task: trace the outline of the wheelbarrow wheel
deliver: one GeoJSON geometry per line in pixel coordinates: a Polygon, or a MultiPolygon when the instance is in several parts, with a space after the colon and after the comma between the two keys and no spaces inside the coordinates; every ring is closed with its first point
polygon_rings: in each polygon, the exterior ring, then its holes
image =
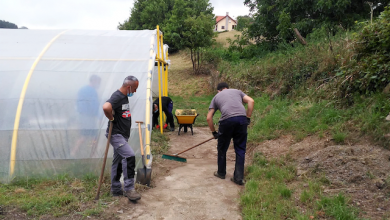
{"type": "Polygon", "coordinates": [[[185,125],[184,128],[184,133],[187,133],[187,125],[185,125]]]}

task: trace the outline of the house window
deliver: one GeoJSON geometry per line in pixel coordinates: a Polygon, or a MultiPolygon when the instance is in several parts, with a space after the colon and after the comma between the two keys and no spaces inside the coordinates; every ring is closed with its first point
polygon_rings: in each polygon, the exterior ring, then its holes
{"type": "Polygon", "coordinates": [[[217,24],[215,30],[218,30],[218,26],[217,24]]]}
{"type": "Polygon", "coordinates": [[[225,26],[221,26],[221,29],[225,29],[225,26]]]}
{"type": "Polygon", "coordinates": [[[232,29],[236,29],[236,25],[232,25],[232,29]]]}

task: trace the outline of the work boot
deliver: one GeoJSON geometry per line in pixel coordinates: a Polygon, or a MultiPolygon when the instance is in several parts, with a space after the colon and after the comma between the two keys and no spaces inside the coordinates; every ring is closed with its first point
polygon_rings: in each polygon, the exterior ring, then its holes
{"type": "Polygon", "coordinates": [[[237,184],[238,185],[244,185],[245,183],[245,181],[243,180],[237,181],[239,180],[237,180],[233,177],[231,177],[231,181],[237,184]]]}
{"type": "Polygon", "coordinates": [[[170,131],[172,132],[176,129],[174,127],[170,127],[170,131]]]}
{"type": "Polygon", "coordinates": [[[216,172],[215,170],[214,175],[215,176],[221,179],[225,179],[225,176],[219,174],[217,170],[216,172]]]}
{"type": "Polygon", "coordinates": [[[123,196],[124,194],[125,193],[121,190],[117,191],[111,191],[111,195],[114,197],[123,196]]]}
{"type": "Polygon", "coordinates": [[[159,129],[161,127],[158,125],[156,125],[156,129],[159,129]]]}
{"type": "Polygon", "coordinates": [[[134,189],[126,191],[125,190],[124,196],[128,198],[129,200],[134,201],[141,199],[141,195],[134,189]]]}
{"type": "Polygon", "coordinates": [[[163,128],[166,129],[168,126],[168,124],[164,124],[163,128]]]}

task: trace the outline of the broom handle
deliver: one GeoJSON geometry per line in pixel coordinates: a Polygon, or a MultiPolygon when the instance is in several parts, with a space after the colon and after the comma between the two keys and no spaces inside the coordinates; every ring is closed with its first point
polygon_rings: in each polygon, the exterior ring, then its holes
{"type": "Polygon", "coordinates": [[[143,142],[142,137],[142,135],[141,124],[144,122],[138,121],[135,122],[138,124],[139,133],[140,145],[141,151],[141,155],[144,156],[143,142]]]}
{"type": "Polygon", "coordinates": [[[205,143],[213,139],[216,139],[213,137],[196,145],[181,152],[177,154],[176,155],[176,156],[181,154],[196,147],[205,143]]]}
{"type": "Polygon", "coordinates": [[[97,196],[96,194],[95,200],[99,200],[100,188],[101,188],[104,172],[105,167],[107,158],[107,156],[109,148],[111,136],[113,126],[113,122],[110,122],[109,131],[108,135],[106,148],[105,151],[104,159],[100,176],[99,181],[99,183],[97,191],[97,196]]]}

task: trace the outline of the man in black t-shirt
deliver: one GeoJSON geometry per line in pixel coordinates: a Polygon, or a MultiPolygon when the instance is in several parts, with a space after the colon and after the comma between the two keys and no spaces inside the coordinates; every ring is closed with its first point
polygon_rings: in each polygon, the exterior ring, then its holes
{"type": "Polygon", "coordinates": [[[139,83],[137,78],[133,76],[127,76],[125,79],[121,87],[116,91],[112,95],[103,106],[104,113],[109,120],[106,137],[108,135],[110,122],[113,123],[112,133],[110,142],[114,149],[114,153],[111,172],[111,192],[113,196],[125,195],[131,201],[139,200],[141,196],[134,188],[135,162],[135,156],[134,152],[127,142],[130,136],[131,120],[130,108],[128,98],[132,97],[136,91],[139,83]],[[120,180],[123,171],[124,179],[124,190],[123,192],[120,180]]]}
{"type": "MultiPolygon", "coordinates": [[[[170,97],[166,97],[165,96],[161,97],[162,106],[162,110],[165,114],[167,118],[164,126],[164,130],[166,128],[168,123],[170,124],[170,130],[173,131],[174,131],[174,121],[172,112],[173,108],[173,102],[170,97]]],[[[159,124],[158,120],[159,114],[159,98],[157,98],[153,103],[153,128],[155,125],[158,130],[159,128],[159,124]]]]}

